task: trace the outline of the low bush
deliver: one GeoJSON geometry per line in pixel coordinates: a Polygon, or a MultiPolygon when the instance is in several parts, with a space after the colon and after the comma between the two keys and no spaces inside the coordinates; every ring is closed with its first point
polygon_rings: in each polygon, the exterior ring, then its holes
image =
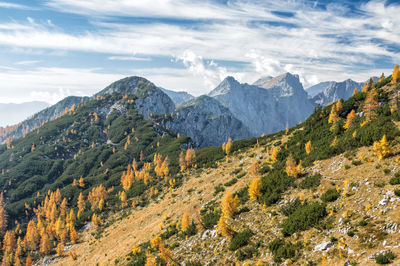
{"type": "Polygon", "coordinates": [[[253,234],[251,230],[249,229],[247,229],[234,235],[229,246],[229,250],[233,251],[237,249],[247,245],[250,239],[253,234]]]}
{"type": "Polygon", "coordinates": [[[292,244],[291,242],[286,242],[285,240],[280,238],[275,239],[269,243],[268,247],[269,249],[272,253],[274,257],[274,261],[278,263],[279,263],[284,259],[291,259],[295,257],[297,252],[302,247],[301,243],[292,244]]]}
{"type": "Polygon", "coordinates": [[[391,262],[395,257],[395,255],[390,251],[389,251],[382,254],[380,254],[375,257],[375,260],[377,264],[387,264],[391,263],[391,262]]]}
{"type": "Polygon", "coordinates": [[[301,206],[301,202],[299,198],[294,199],[296,200],[291,201],[285,205],[280,208],[280,211],[283,215],[288,216],[294,212],[297,211],[295,210],[301,206]]]}
{"type": "Polygon", "coordinates": [[[339,197],[340,196],[339,192],[335,189],[329,189],[322,195],[321,196],[321,200],[324,202],[331,202],[336,201],[339,197]]]}
{"type": "Polygon", "coordinates": [[[319,174],[314,174],[316,175],[311,175],[307,176],[299,183],[299,187],[303,189],[309,189],[318,187],[320,185],[320,181],[322,176],[319,174]]]}
{"type": "Polygon", "coordinates": [[[326,204],[315,202],[310,204],[302,206],[296,209],[293,213],[289,215],[287,219],[283,221],[282,226],[282,232],[284,236],[289,236],[296,232],[306,230],[311,227],[315,225],[323,218],[327,215],[326,208],[326,204]]]}

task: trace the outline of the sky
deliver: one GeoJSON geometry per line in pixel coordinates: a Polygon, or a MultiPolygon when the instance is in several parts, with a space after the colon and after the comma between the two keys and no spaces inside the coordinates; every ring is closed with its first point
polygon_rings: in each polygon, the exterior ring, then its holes
{"type": "Polygon", "coordinates": [[[305,88],[322,81],[352,79],[362,81],[382,73],[390,74],[394,65],[400,62],[400,1],[354,1],[324,1],[228,0],[199,1],[179,0],[29,0],[0,1],[0,103],[16,103],[39,100],[54,103],[69,95],[92,95],[114,81],[127,76],[143,76],[159,86],[176,91],[186,91],[196,96],[207,93],[215,87],[228,75],[235,77],[238,81],[251,83],[263,76],[274,76],[287,72],[298,74],[305,88]]]}

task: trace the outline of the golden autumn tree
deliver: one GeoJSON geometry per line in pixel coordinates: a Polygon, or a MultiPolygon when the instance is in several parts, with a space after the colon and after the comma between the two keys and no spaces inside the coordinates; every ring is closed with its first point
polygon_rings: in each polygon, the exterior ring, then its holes
{"type": "Polygon", "coordinates": [[[185,212],[182,217],[181,226],[182,231],[187,231],[187,229],[188,229],[190,225],[190,221],[189,214],[188,212],[185,212]]]}
{"type": "Polygon", "coordinates": [[[88,198],[88,200],[91,204],[92,211],[93,210],[97,209],[96,208],[101,210],[103,208],[105,201],[107,198],[107,192],[103,185],[101,183],[98,187],[94,187],[89,193],[88,198]]]}
{"type": "Polygon", "coordinates": [[[262,185],[261,178],[259,177],[255,178],[251,181],[248,191],[250,196],[251,201],[252,200],[257,200],[257,199],[261,194],[261,189],[262,185]]]}
{"type": "Polygon", "coordinates": [[[3,192],[1,192],[0,197],[0,237],[4,236],[7,226],[7,216],[6,212],[4,208],[4,203],[3,192]]]}
{"type": "Polygon", "coordinates": [[[186,170],[186,165],[184,152],[183,151],[180,153],[179,160],[180,170],[181,172],[185,172],[186,170]]]}
{"type": "Polygon", "coordinates": [[[40,253],[45,254],[49,254],[51,250],[50,242],[48,236],[46,232],[43,232],[41,237],[40,244],[40,253]]]}
{"type": "Polygon", "coordinates": [[[227,217],[231,217],[238,211],[237,208],[239,204],[239,200],[237,194],[234,198],[233,195],[229,190],[224,196],[221,201],[221,208],[223,215],[227,217]]]}
{"type": "Polygon", "coordinates": [[[379,107],[377,96],[378,96],[376,90],[373,90],[369,91],[366,97],[363,109],[365,113],[366,120],[367,122],[373,120],[377,115],[375,110],[379,107]]]}
{"type": "Polygon", "coordinates": [[[28,254],[26,260],[25,265],[28,266],[32,266],[33,262],[31,258],[30,254],[28,254]]]}
{"type": "Polygon", "coordinates": [[[63,254],[64,247],[62,243],[58,243],[57,247],[56,252],[58,256],[62,256],[63,254]]]}
{"type": "Polygon", "coordinates": [[[286,162],[286,168],[285,168],[287,175],[292,177],[296,178],[298,177],[300,173],[299,168],[296,163],[297,162],[293,159],[292,155],[289,155],[286,162]]]}
{"type": "Polygon", "coordinates": [[[231,238],[233,234],[233,230],[229,227],[226,221],[226,218],[222,215],[221,215],[217,225],[217,230],[218,234],[219,234],[227,238],[231,238]]]}
{"type": "Polygon", "coordinates": [[[85,202],[83,197],[83,193],[81,192],[78,197],[77,205],[78,209],[78,215],[77,213],[78,218],[79,218],[81,214],[85,209],[85,202]]]}
{"type": "Polygon", "coordinates": [[[336,105],[332,105],[330,114],[328,119],[328,123],[331,124],[335,125],[338,120],[339,120],[339,115],[338,117],[336,105]]]}
{"type": "Polygon", "coordinates": [[[72,225],[70,225],[70,230],[69,228],[70,233],[70,237],[71,243],[76,243],[76,242],[78,239],[78,235],[74,226],[72,225]]]}
{"type": "Polygon", "coordinates": [[[231,153],[232,149],[232,147],[233,143],[231,138],[229,138],[227,143],[226,144],[224,143],[222,147],[223,151],[228,155],[231,153]]]}
{"type": "Polygon", "coordinates": [[[79,186],[82,188],[86,187],[85,186],[84,181],[82,175],[79,180],[79,186]]]}
{"type": "Polygon", "coordinates": [[[310,154],[312,150],[312,145],[310,139],[305,145],[305,150],[307,154],[310,154]]]}
{"type": "Polygon", "coordinates": [[[396,64],[393,69],[392,76],[392,82],[393,84],[397,83],[400,77],[400,70],[398,64],[396,64]]]}
{"type": "Polygon", "coordinates": [[[250,167],[250,174],[253,176],[258,176],[259,174],[260,169],[259,168],[259,162],[256,160],[254,160],[250,167]]]}
{"type": "Polygon", "coordinates": [[[385,78],[385,76],[383,72],[378,82],[382,82],[385,78]]]}
{"type": "Polygon", "coordinates": [[[24,240],[26,250],[36,250],[38,246],[39,242],[39,234],[38,229],[40,228],[37,228],[34,221],[32,220],[30,220],[28,224],[24,240]]]}
{"type": "Polygon", "coordinates": [[[369,88],[369,85],[366,81],[365,83],[362,90],[360,91],[364,92],[368,92],[369,88]]]}
{"type": "Polygon", "coordinates": [[[195,150],[193,148],[189,148],[186,152],[185,160],[187,165],[187,168],[193,167],[195,165],[196,161],[196,157],[195,150]]]}
{"type": "Polygon", "coordinates": [[[355,87],[353,91],[352,96],[354,96],[358,91],[357,87],[355,87]]]}
{"type": "Polygon", "coordinates": [[[274,147],[274,148],[271,155],[271,160],[273,163],[277,161],[278,152],[279,152],[277,147],[274,147]]]}
{"type": "Polygon", "coordinates": [[[6,231],[5,236],[4,234],[3,245],[3,251],[7,253],[12,253],[14,250],[16,246],[16,242],[15,235],[14,231],[6,231]]]}
{"type": "Polygon", "coordinates": [[[354,109],[347,115],[345,125],[342,127],[345,129],[350,129],[353,124],[354,120],[357,116],[355,111],[354,109]]]}
{"type": "Polygon", "coordinates": [[[387,139],[385,134],[380,141],[375,141],[373,145],[379,160],[381,160],[389,156],[391,152],[389,144],[387,140],[387,139]]]}

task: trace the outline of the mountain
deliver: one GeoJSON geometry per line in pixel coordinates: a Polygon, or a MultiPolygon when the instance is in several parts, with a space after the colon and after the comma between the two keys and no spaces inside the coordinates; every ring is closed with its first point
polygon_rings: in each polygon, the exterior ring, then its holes
{"type": "Polygon", "coordinates": [[[310,97],[311,98],[315,97],[318,94],[322,92],[329,86],[333,83],[335,82],[333,81],[324,81],[326,82],[321,82],[310,87],[305,89],[308,94],[310,97]]]}
{"type": "Polygon", "coordinates": [[[70,109],[72,106],[81,104],[89,99],[89,97],[85,97],[69,96],[55,104],[35,114],[29,118],[17,124],[5,127],[5,128],[0,127],[0,143],[4,143],[8,138],[17,138],[25,135],[31,131],[38,128],[45,123],[58,117],[65,112],[65,108],[70,109]]]}
{"type": "Polygon", "coordinates": [[[208,95],[219,101],[224,106],[228,108],[233,114],[237,118],[248,128],[253,136],[259,136],[265,133],[266,134],[279,131],[285,128],[287,124],[293,126],[302,121],[311,114],[314,108],[314,104],[309,101],[307,94],[304,90],[298,76],[287,73],[274,78],[267,77],[256,81],[253,85],[245,84],[241,84],[232,77],[228,77],[224,80],[212,91],[208,95]]]}
{"type": "Polygon", "coordinates": [[[167,128],[181,135],[188,136],[200,147],[211,146],[218,146],[225,142],[230,138],[234,140],[248,138],[252,135],[247,128],[237,119],[234,116],[228,109],[223,106],[216,100],[208,96],[200,96],[179,105],[172,115],[163,121],[163,125],[167,128]]]}
{"type": "MultiPolygon", "coordinates": [[[[163,177],[155,175],[160,170],[156,163],[161,161],[158,155],[151,158],[151,154],[145,157],[146,167],[131,163],[128,168],[123,167],[120,182],[115,178],[105,179],[98,166],[98,176],[85,177],[85,182],[100,179],[106,189],[100,190],[97,184],[91,191],[83,213],[76,223],[79,224],[79,242],[68,244],[68,256],[55,255],[54,247],[50,254],[32,251],[34,258],[42,258],[37,264],[52,263],[53,265],[148,265],[156,261],[162,265],[376,265],[376,264],[400,265],[400,248],[398,244],[400,223],[398,218],[399,201],[400,202],[400,174],[396,155],[399,150],[400,132],[398,127],[400,112],[396,104],[398,84],[391,84],[391,77],[376,85],[380,105],[373,110],[377,117],[366,123],[362,113],[354,117],[350,127],[346,129],[341,128],[349,112],[365,107],[365,93],[360,92],[342,103],[336,130],[328,123],[332,108],[336,106],[319,106],[305,121],[284,132],[234,142],[226,155],[220,147],[208,147],[195,151],[195,156],[180,156],[180,162],[187,163],[186,157],[195,165],[187,169],[186,164],[163,177]],[[122,179],[131,174],[131,165],[135,167],[132,187],[126,189],[122,179]],[[147,184],[137,177],[136,172],[148,168],[147,184]],[[92,199],[106,194],[105,202],[100,210],[92,199]]],[[[53,220],[57,221],[54,244],[60,241],[58,236],[63,224],[62,215],[56,211],[53,220]]],[[[68,210],[77,211],[77,202],[75,198],[67,202],[68,210]]],[[[45,214],[36,227],[52,224],[45,214]]],[[[63,191],[79,193],[82,188],[75,186],[63,191]]],[[[51,192],[45,207],[56,197],[51,192]]],[[[120,157],[122,146],[117,146],[116,151],[120,157]]],[[[160,147],[166,144],[160,139],[160,147]]],[[[181,138],[170,138],[175,142],[181,138]]],[[[85,200],[87,189],[83,189],[85,200]]],[[[53,233],[49,225],[47,232],[53,233]]]]}
{"type": "Polygon", "coordinates": [[[49,106],[46,102],[35,101],[33,102],[27,102],[18,104],[10,103],[0,103],[0,127],[2,126],[4,127],[16,124],[24,120],[41,110],[49,106]]]}
{"type": "Polygon", "coordinates": [[[178,91],[178,92],[170,90],[165,89],[163,88],[159,88],[170,97],[175,104],[176,105],[177,105],[190,100],[194,98],[194,96],[186,92],[182,91],[178,91]]]}
{"type": "Polygon", "coordinates": [[[363,87],[365,83],[356,82],[350,79],[348,79],[342,82],[334,82],[336,81],[326,83],[326,82],[321,83],[314,86],[309,89],[317,88],[321,89],[325,85],[323,91],[317,94],[312,98],[313,102],[320,105],[325,106],[329,103],[338,101],[340,99],[347,99],[352,96],[354,90],[356,87],[360,91],[363,87]]]}
{"type": "Polygon", "coordinates": [[[165,93],[151,82],[144,78],[135,76],[133,77],[128,77],[115,82],[110,85],[103,90],[93,96],[97,96],[115,93],[124,94],[131,94],[136,96],[135,107],[139,109],[139,113],[144,115],[145,120],[149,118],[151,114],[166,114],[170,113],[174,111],[175,105],[171,98],[165,93]]]}
{"type": "MultiPolygon", "coordinates": [[[[400,149],[398,90],[399,83],[393,84],[390,77],[376,84],[376,98],[368,100],[373,104],[365,105],[366,93],[359,92],[342,103],[339,112],[336,106],[318,106],[305,121],[288,130],[253,138],[234,141],[231,145],[191,149],[192,140],[181,133],[179,137],[162,123],[182,116],[189,126],[203,121],[222,123],[229,120],[229,110],[211,96],[203,96],[178,106],[173,113],[143,115],[151,106],[153,96],[160,101],[163,97],[144,80],[139,81],[145,86],[137,86],[137,78],[132,79],[134,94],[128,94],[115,83],[116,91],[95,96],[67,110],[24,136],[0,146],[0,188],[4,202],[0,203],[0,226],[8,231],[0,234],[2,244],[2,264],[11,265],[24,261],[28,255],[36,264],[69,265],[149,265],[156,261],[161,265],[233,265],[237,264],[262,265],[288,264],[297,265],[315,264],[337,265],[387,263],[398,265],[400,261],[398,208],[400,200],[400,175],[397,155],[400,149]],[[347,129],[342,128],[348,113],[361,109],[376,114],[367,121],[363,111],[353,118],[347,129]],[[338,115],[334,126],[329,122],[332,111],[338,115]],[[17,248],[15,237],[25,244],[17,248]]],[[[252,85],[279,98],[295,94],[295,77],[286,76],[284,81],[280,78],[252,85]]],[[[222,95],[232,91],[221,88],[222,95]]]]}

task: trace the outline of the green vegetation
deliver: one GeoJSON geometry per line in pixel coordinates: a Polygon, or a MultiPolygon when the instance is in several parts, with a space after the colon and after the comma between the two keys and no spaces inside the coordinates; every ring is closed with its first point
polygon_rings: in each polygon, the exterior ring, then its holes
{"type": "Polygon", "coordinates": [[[287,242],[283,239],[279,238],[275,239],[269,243],[268,247],[269,249],[272,253],[274,257],[274,261],[278,263],[279,263],[284,259],[290,259],[294,258],[299,250],[301,249],[302,245],[300,242],[293,244],[291,242],[287,242]]]}
{"type": "Polygon", "coordinates": [[[377,264],[387,264],[391,263],[391,262],[395,257],[395,255],[390,251],[388,251],[383,254],[380,254],[375,257],[375,260],[377,264]]]}
{"type": "Polygon", "coordinates": [[[235,234],[232,239],[230,244],[229,245],[229,250],[233,251],[237,249],[247,245],[253,233],[251,230],[247,229],[243,231],[235,234]]]}
{"type": "Polygon", "coordinates": [[[315,225],[323,218],[327,215],[326,208],[325,204],[322,204],[318,202],[316,202],[306,205],[302,205],[289,215],[287,219],[283,221],[282,226],[282,232],[284,236],[289,236],[296,232],[305,230],[315,225]]]}
{"type": "Polygon", "coordinates": [[[333,189],[335,188],[327,190],[324,194],[321,195],[321,200],[324,202],[331,202],[336,201],[339,197],[340,196],[339,192],[335,189],[333,189]]]}
{"type": "Polygon", "coordinates": [[[313,175],[309,175],[304,178],[299,184],[299,187],[303,189],[309,189],[318,187],[320,185],[320,181],[322,177],[320,174],[317,174],[313,175]]]}

